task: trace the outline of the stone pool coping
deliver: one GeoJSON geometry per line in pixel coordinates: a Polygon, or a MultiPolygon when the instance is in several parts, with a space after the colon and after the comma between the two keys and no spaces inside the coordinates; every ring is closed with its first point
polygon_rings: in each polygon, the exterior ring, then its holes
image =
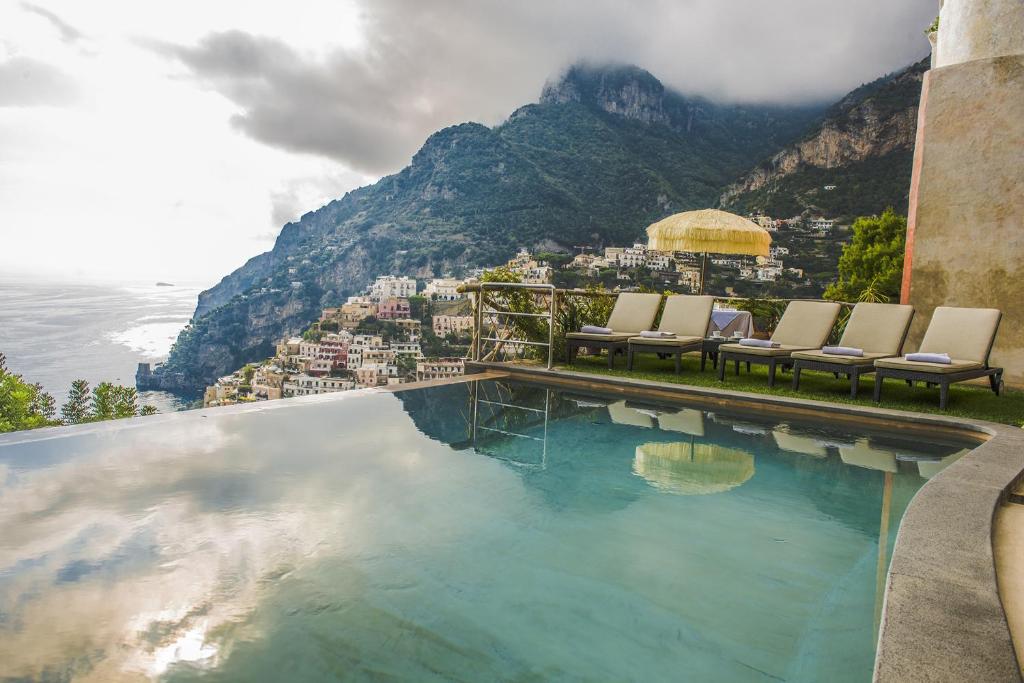
{"type": "Polygon", "coordinates": [[[808,400],[623,377],[615,377],[512,363],[466,362],[466,373],[504,372],[508,377],[559,385],[743,407],[772,412],[827,414],[841,421],[870,421],[888,426],[958,433],[981,441],[979,445],[928,481],[913,498],[899,527],[887,577],[873,681],[1023,681],[997,583],[992,543],[995,513],[1024,473],[1024,430],[1004,424],[966,418],[808,400]]]}

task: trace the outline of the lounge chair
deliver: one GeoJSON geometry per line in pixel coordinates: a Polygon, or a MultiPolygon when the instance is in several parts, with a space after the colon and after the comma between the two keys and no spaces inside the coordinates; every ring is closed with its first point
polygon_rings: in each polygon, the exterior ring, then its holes
{"type": "Polygon", "coordinates": [[[864,353],[860,356],[831,354],[820,350],[797,351],[793,353],[793,373],[792,388],[798,391],[801,371],[806,370],[832,372],[837,378],[841,373],[850,379],[850,397],[857,397],[860,375],[875,371],[874,360],[900,355],[914,312],[913,306],[905,305],[861,302],[855,305],[846,326],[838,346],[859,349],[864,353]]]}
{"type": "Polygon", "coordinates": [[[627,369],[632,370],[635,353],[653,353],[675,355],[675,374],[681,373],[681,359],[684,352],[700,351],[710,323],[714,300],[713,296],[674,295],[667,298],[657,332],[675,335],[670,337],[658,338],[636,336],[628,339],[627,369]]]}
{"type": "Polygon", "coordinates": [[[788,305],[769,341],[779,345],[771,347],[748,346],[740,344],[723,344],[719,349],[718,379],[724,382],[726,362],[732,360],[735,364],[735,374],[739,374],[740,362],[746,362],[748,367],[753,363],[767,365],[769,369],[768,386],[773,388],[775,381],[776,369],[791,367],[793,363],[792,352],[818,349],[825,343],[838,316],[840,308],[839,303],[819,301],[792,301],[788,305]]]}
{"type": "Polygon", "coordinates": [[[1001,312],[996,309],[936,307],[920,346],[919,353],[947,354],[951,360],[948,364],[907,360],[906,357],[875,360],[876,372],[873,401],[880,402],[882,385],[885,378],[904,379],[911,387],[915,381],[925,381],[929,386],[938,385],[940,390],[939,401],[940,409],[945,409],[948,401],[949,384],[987,376],[992,390],[998,396],[1001,392],[1003,368],[989,367],[988,361],[1001,318],[1001,312]]]}
{"type": "Polygon", "coordinates": [[[576,350],[582,347],[604,349],[608,352],[608,369],[614,368],[614,357],[616,352],[626,350],[628,346],[628,339],[638,335],[642,331],[651,329],[661,303],[662,295],[650,293],[620,293],[617,298],[611,314],[607,322],[607,327],[611,330],[611,334],[596,334],[576,332],[566,334],[566,354],[569,365],[573,363],[576,350]]]}

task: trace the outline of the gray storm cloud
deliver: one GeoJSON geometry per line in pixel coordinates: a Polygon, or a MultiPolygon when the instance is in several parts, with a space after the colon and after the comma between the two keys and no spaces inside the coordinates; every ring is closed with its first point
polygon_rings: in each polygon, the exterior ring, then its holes
{"type": "Polygon", "coordinates": [[[78,99],[79,91],[75,81],[57,67],[33,58],[22,56],[17,56],[0,62],[0,107],[64,106],[72,104],[78,99]]]}
{"type": "Polygon", "coordinates": [[[62,41],[66,43],[74,43],[84,38],[84,35],[76,28],[51,11],[43,7],[29,3],[24,2],[20,5],[25,11],[39,15],[45,19],[59,32],[62,41]]]}
{"type": "Polygon", "coordinates": [[[630,3],[608,0],[511,3],[495,0],[424,3],[413,0],[365,0],[361,9],[365,41],[358,49],[341,49],[315,57],[279,40],[236,31],[211,33],[194,45],[160,45],[159,50],[178,59],[199,82],[231,99],[240,109],[231,122],[246,134],[270,146],[332,158],[364,173],[379,174],[393,171],[405,164],[427,135],[444,126],[468,120],[496,124],[518,106],[535,100],[544,82],[576,60],[627,62],[643,66],[675,90],[723,101],[796,104],[834,99],[856,86],[917,60],[928,51],[923,31],[938,11],[936,0],[864,0],[860,2],[811,0],[739,1],[695,0],[630,3]]]}

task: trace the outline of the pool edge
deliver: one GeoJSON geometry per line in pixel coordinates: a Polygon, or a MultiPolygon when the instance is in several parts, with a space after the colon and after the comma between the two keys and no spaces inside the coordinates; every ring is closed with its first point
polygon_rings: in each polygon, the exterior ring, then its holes
{"type": "Polygon", "coordinates": [[[622,377],[615,377],[507,363],[467,362],[467,373],[502,371],[512,379],[543,380],[616,390],[647,391],[693,399],[754,404],[784,411],[829,413],[843,417],[957,431],[984,441],[926,483],[912,500],[901,521],[887,576],[873,679],[878,682],[956,680],[1022,681],[1021,670],[998,589],[992,543],[995,513],[1024,471],[1024,431],[1010,425],[966,418],[807,400],[622,377]]]}

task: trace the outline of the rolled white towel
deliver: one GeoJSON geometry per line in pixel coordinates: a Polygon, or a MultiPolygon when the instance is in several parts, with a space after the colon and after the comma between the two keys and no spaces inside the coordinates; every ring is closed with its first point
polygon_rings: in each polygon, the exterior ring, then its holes
{"type": "Polygon", "coordinates": [[[739,340],[739,344],[744,346],[770,348],[777,348],[781,346],[781,344],[772,341],[753,338],[743,338],[739,340]]]}
{"type": "Polygon", "coordinates": [[[612,330],[609,328],[589,325],[585,325],[581,328],[581,332],[587,334],[602,334],[606,335],[612,333],[612,330]]]}
{"type": "Polygon", "coordinates": [[[652,331],[649,330],[640,332],[640,336],[647,338],[673,338],[676,336],[674,333],[661,331],[652,331]]]}
{"type": "Polygon", "coordinates": [[[907,361],[926,362],[941,364],[951,364],[951,359],[949,355],[945,353],[911,353],[904,356],[907,361]]]}
{"type": "Polygon", "coordinates": [[[837,355],[863,357],[864,353],[862,349],[853,347],[833,346],[826,346],[821,349],[824,354],[837,355]]]}

